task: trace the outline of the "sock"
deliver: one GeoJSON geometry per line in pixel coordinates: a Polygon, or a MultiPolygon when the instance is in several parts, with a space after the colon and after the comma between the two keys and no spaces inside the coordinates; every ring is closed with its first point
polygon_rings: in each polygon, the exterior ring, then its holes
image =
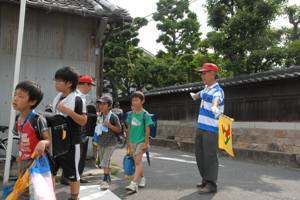
{"type": "Polygon", "coordinates": [[[103,181],[104,181],[108,182],[109,178],[109,174],[104,174],[104,176],[103,181]]]}
{"type": "Polygon", "coordinates": [[[71,194],[71,199],[74,200],[78,200],[78,194],[71,194]]]}

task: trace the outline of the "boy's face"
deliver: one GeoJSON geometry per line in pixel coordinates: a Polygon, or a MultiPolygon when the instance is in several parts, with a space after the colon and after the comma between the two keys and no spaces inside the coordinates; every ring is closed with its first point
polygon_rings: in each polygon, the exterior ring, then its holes
{"type": "Polygon", "coordinates": [[[65,92],[69,90],[71,88],[72,84],[71,82],[67,82],[63,80],[57,79],[55,79],[55,87],[58,92],[65,92]]]}
{"type": "Polygon", "coordinates": [[[26,110],[31,109],[31,107],[35,105],[36,102],[34,101],[29,101],[29,97],[28,92],[25,91],[21,89],[17,89],[15,92],[12,104],[14,109],[18,111],[22,111],[26,110]]]}
{"type": "Polygon", "coordinates": [[[92,84],[86,83],[82,83],[84,84],[80,84],[79,83],[78,88],[83,94],[87,94],[91,91],[92,87],[92,84]]]}
{"type": "Polygon", "coordinates": [[[110,107],[108,103],[100,102],[98,103],[98,107],[101,113],[107,113],[109,111],[110,107]]]}
{"type": "Polygon", "coordinates": [[[132,107],[134,110],[139,109],[141,109],[143,107],[144,101],[137,97],[133,97],[131,101],[132,107]]]}

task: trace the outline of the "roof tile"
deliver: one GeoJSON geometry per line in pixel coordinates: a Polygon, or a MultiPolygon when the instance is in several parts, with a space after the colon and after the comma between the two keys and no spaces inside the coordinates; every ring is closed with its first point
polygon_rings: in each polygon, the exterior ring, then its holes
{"type": "MultiPolygon", "coordinates": [[[[27,5],[30,6],[48,10],[58,11],[63,12],[77,14],[83,16],[102,17],[104,16],[118,18],[119,20],[126,21],[131,19],[129,14],[126,10],[115,5],[106,0],[27,0],[27,5]]],[[[21,0],[2,0],[2,2],[19,3],[21,0]]]]}
{"type": "MultiPolygon", "coordinates": [[[[247,83],[251,83],[268,81],[275,80],[294,78],[300,77],[300,66],[294,66],[292,67],[280,70],[276,70],[264,72],[253,74],[234,77],[225,78],[221,79],[218,81],[222,86],[241,85],[247,83]]],[[[204,86],[202,82],[197,82],[199,83],[189,83],[184,85],[172,86],[167,87],[163,88],[154,89],[145,93],[146,96],[158,95],[159,94],[178,93],[186,91],[193,91],[197,89],[203,88],[204,86]]]]}

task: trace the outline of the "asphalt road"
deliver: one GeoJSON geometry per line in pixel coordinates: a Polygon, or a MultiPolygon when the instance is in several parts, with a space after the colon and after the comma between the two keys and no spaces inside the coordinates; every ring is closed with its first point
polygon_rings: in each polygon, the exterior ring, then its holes
{"type": "MultiPolygon", "coordinates": [[[[88,184],[82,184],[81,199],[95,199],[110,200],[119,199],[140,200],[145,199],[150,200],[192,200],[197,199],[206,200],[214,199],[227,200],[265,200],[274,199],[291,200],[300,199],[300,169],[290,168],[282,166],[276,166],[265,163],[254,163],[242,161],[238,161],[227,158],[221,158],[220,162],[218,188],[218,193],[211,195],[199,195],[195,184],[201,181],[193,154],[159,147],[153,147],[151,151],[151,167],[147,166],[146,159],[144,163],[145,169],[145,175],[147,179],[147,187],[139,190],[137,194],[127,196],[124,188],[130,181],[125,179],[121,170],[113,180],[110,191],[102,192],[99,190],[99,186],[101,178],[101,170],[98,169],[88,168],[85,174],[86,178],[92,181],[88,184]]],[[[117,150],[113,156],[113,163],[121,166],[122,160],[125,150],[117,150]]],[[[66,200],[67,188],[59,186],[60,193],[58,193],[58,199],[66,200]]]]}

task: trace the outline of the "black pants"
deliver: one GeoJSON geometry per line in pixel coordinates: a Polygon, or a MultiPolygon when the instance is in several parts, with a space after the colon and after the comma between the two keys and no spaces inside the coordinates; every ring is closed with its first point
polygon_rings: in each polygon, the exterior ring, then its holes
{"type": "Polygon", "coordinates": [[[80,152],[81,152],[79,164],[79,173],[81,176],[83,172],[85,167],[85,163],[87,155],[88,149],[89,137],[84,135],[83,134],[80,146],[80,152]]]}
{"type": "Polygon", "coordinates": [[[218,134],[204,131],[197,129],[195,141],[195,152],[196,160],[199,172],[202,178],[203,183],[204,182],[209,182],[213,184],[214,185],[216,185],[217,180],[218,176],[218,169],[219,165],[218,158],[218,134]]]}

